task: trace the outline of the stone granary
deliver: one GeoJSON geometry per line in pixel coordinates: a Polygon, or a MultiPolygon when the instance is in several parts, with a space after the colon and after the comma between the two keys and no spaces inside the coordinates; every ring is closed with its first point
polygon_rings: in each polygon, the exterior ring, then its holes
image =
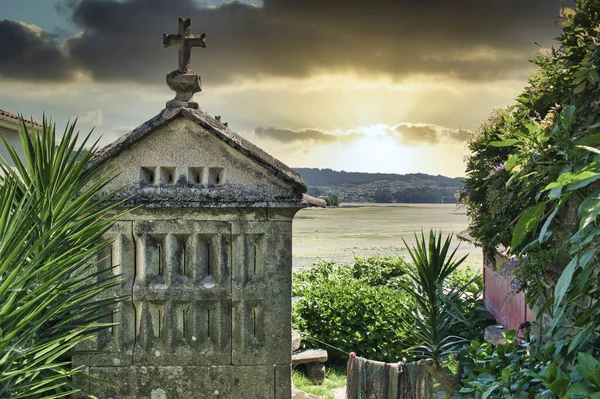
{"type": "Polygon", "coordinates": [[[191,45],[204,45],[204,37],[191,36],[189,20],[180,20],[180,34],[164,36],[164,45],[181,44],[179,69],[166,77],[176,96],[160,114],[98,152],[94,162],[104,162],[103,171],[117,170],[119,174],[106,189],[124,188],[118,195],[125,200],[123,207],[134,208],[107,234],[114,242],[110,251],[100,257],[99,268],[111,268],[124,278],[121,286],[106,295],[124,297],[113,317],[116,327],[99,335],[94,345],[108,353],[75,359],[76,364],[86,364],[91,375],[112,383],[115,387],[92,384],[89,391],[102,399],[173,398],[274,398],[291,398],[291,312],[292,220],[296,212],[310,203],[322,205],[321,201],[305,196],[306,186],[298,174],[199,109],[191,96],[200,89],[199,77],[189,69],[189,52],[191,45]]]}

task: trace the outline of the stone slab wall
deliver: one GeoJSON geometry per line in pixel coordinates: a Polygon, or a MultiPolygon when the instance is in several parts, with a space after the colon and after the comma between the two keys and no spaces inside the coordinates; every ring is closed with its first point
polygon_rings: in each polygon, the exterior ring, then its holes
{"type": "Polygon", "coordinates": [[[87,364],[92,375],[114,384],[114,388],[98,385],[90,385],[91,392],[104,399],[115,398],[290,398],[291,330],[291,278],[292,256],[291,249],[292,217],[299,208],[251,209],[224,209],[216,213],[210,209],[187,209],[180,210],[138,209],[132,219],[119,221],[106,236],[114,242],[98,259],[98,268],[122,275],[123,281],[119,287],[103,295],[123,298],[111,321],[119,324],[114,329],[100,333],[90,349],[99,349],[108,353],[75,359],[77,364],[87,364]]]}

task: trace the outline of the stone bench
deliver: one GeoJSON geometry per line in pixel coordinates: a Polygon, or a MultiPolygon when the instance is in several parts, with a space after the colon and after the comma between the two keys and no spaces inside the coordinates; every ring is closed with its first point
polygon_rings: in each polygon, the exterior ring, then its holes
{"type": "Polygon", "coordinates": [[[327,351],[323,349],[308,349],[299,351],[293,353],[292,358],[292,366],[300,365],[304,365],[306,375],[310,381],[316,384],[320,384],[324,381],[325,373],[325,362],[327,361],[328,357],[327,351]]]}
{"type": "Polygon", "coordinates": [[[302,365],[309,380],[315,384],[320,384],[324,381],[325,373],[325,363],[328,358],[328,354],[326,350],[322,349],[311,349],[299,350],[301,339],[300,334],[293,330],[292,335],[292,366],[302,365]]]}

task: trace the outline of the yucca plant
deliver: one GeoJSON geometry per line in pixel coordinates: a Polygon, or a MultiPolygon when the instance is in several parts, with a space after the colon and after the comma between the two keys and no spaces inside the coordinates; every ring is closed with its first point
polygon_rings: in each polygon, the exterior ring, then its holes
{"type": "Polygon", "coordinates": [[[415,234],[416,246],[411,249],[403,239],[412,260],[412,267],[407,268],[406,273],[408,280],[400,283],[402,287],[414,300],[414,307],[406,307],[405,309],[415,326],[414,334],[421,343],[414,352],[421,357],[432,359],[433,363],[428,369],[448,393],[456,388],[456,384],[450,376],[441,367],[444,358],[456,350],[458,345],[466,340],[454,334],[454,327],[458,322],[466,322],[459,309],[465,289],[472,281],[459,288],[445,291],[443,286],[444,280],[462,264],[468,255],[459,259],[455,258],[458,247],[451,251],[452,233],[443,240],[441,232],[437,233],[430,229],[428,243],[426,243],[423,231],[420,238],[415,234]]]}
{"type": "Polygon", "coordinates": [[[89,162],[96,148],[96,143],[86,150],[89,134],[81,140],[74,124],[68,124],[61,138],[57,141],[55,127],[45,118],[40,131],[30,127],[21,119],[19,125],[19,135],[24,155],[23,161],[1,136],[15,166],[11,168],[6,160],[1,159],[0,171],[0,398],[56,398],[70,395],[81,389],[72,378],[83,373],[82,368],[72,368],[71,357],[76,347],[93,336],[96,331],[111,326],[103,322],[112,312],[117,299],[99,299],[97,294],[119,283],[119,278],[109,270],[98,271],[95,260],[110,243],[101,238],[121,215],[115,212],[116,203],[108,201],[110,196],[96,198],[97,193],[110,181],[111,176],[97,176],[99,165],[90,166],[89,162]]]}

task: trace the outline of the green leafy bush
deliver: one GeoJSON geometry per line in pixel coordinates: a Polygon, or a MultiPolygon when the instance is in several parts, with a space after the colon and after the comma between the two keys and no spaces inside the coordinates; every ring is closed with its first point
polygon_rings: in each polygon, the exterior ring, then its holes
{"type": "Polygon", "coordinates": [[[531,373],[540,370],[541,366],[539,362],[531,357],[528,352],[529,341],[516,342],[516,331],[511,331],[505,335],[507,342],[494,346],[488,343],[481,344],[473,340],[462,360],[463,374],[462,387],[455,397],[479,399],[484,398],[533,398],[544,390],[542,384],[539,380],[531,378],[531,373]]]}
{"type": "Polygon", "coordinates": [[[444,287],[447,291],[452,290],[461,290],[461,300],[454,304],[462,316],[460,321],[455,324],[452,333],[468,340],[482,340],[484,335],[485,328],[493,322],[482,317],[482,312],[486,311],[485,307],[482,300],[483,288],[483,278],[481,269],[474,269],[469,266],[465,267],[463,266],[452,272],[444,281],[444,287]]]}
{"type": "Polygon", "coordinates": [[[483,289],[483,278],[481,269],[475,269],[469,266],[457,268],[444,280],[444,287],[452,289],[460,289],[471,298],[477,299],[482,295],[483,289]]]}
{"type": "MultiPolygon", "coordinates": [[[[412,327],[407,321],[401,303],[411,302],[409,296],[388,285],[404,275],[406,264],[401,258],[395,257],[383,258],[374,257],[366,259],[357,258],[353,265],[337,265],[333,262],[318,262],[313,269],[294,273],[294,295],[303,297],[293,306],[293,324],[295,329],[305,334],[306,345],[314,347],[322,344],[315,342],[311,342],[307,336],[313,337],[349,352],[353,351],[362,356],[375,360],[394,362],[408,355],[407,350],[416,343],[409,333],[412,327]]],[[[328,349],[332,362],[345,362],[346,358],[343,353],[328,349]]]]}
{"type": "MultiPolygon", "coordinates": [[[[339,264],[329,261],[318,261],[313,268],[293,273],[293,295],[302,298],[293,305],[293,324],[295,329],[348,352],[352,351],[375,360],[393,362],[412,355],[408,350],[420,344],[413,332],[414,325],[403,304],[412,305],[412,298],[399,288],[411,282],[406,273],[408,269],[414,267],[400,257],[391,256],[385,257],[356,258],[353,264],[339,264]]],[[[475,307],[475,298],[480,296],[477,283],[467,284],[470,280],[477,280],[478,273],[468,269],[456,269],[447,279],[448,287],[468,286],[472,293],[462,300],[458,309],[463,315],[471,317],[475,307]]],[[[461,334],[469,333],[466,338],[473,338],[482,331],[476,319],[462,317],[472,324],[458,323],[454,324],[454,332],[461,334]]],[[[329,351],[330,357],[335,362],[345,362],[345,355],[326,347],[329,351]]],[[[319,342],[311,341],[307,337],[305,342],[308,347],[323,346],[319,342]]]]}
{"type": "MultiPolygon", "coordinates": [[[[576,0],[574,9],[566,9],[559,48],[541,52],[534,61],[541,70],[530,78],[529,85],[519,97],[515,106],[494,114],[469,143],[472,153],[467,162],[468,172],[462,197],[471,218],[471,233],[490,249],[502,245],[518,258],[518,266],[511,271],[522,282],[527,302],[545,319],[542,342],[531,343],[527,360],[530,364],[524,381],[541,385],[536,397],[599,397],[600,380],[596,381],[597,364],[588,360],[600,358],[600,304],[598,293],[600,282],[600,104],[598,100],[600,92],[600,55],[599,38],[600,14],[597,0],[576,0]]],[[[473,378],[479,380],[481,397],[521,397],[523,393],[505,392],[501,396],[502,374],[481,373],[475,368],[473,378]]],[[[497,350],[489,353],[490,362],[499,354],[497,350]]]]}

